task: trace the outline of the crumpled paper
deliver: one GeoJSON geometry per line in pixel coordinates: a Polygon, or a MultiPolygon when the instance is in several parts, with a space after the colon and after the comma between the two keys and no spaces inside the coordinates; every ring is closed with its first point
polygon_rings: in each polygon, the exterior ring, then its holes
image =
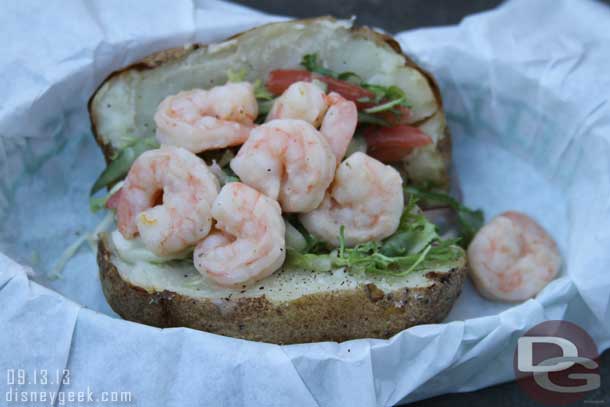
{"type": "MultiPolygon", "coordinates": [[[[440,83],[453,140],[455,168],[468,206],[483,207],[488,218],[510,208],[533,215],[556,238],[564,258],[563,272],[534,299],[513,306],[483,300],[468,283],[445,323],[413,327],[387,340],[363,340],[283,346],[244,341],[181,328],[163,330],[117,319],[102,297],[94,254],[84,246],[68,263],[62,279],[53,281],[44,278],[67,246],[96,227],[102,215],[92,215],[88,208],[88,189],[105,164],[88,128],[86,101],[107,74],[154,51],[193,42],[215,42],[235,33],[279,18],[219,1],[150,1],[137,7],[122,1],[62,2],[62,7],[34,0],[7,4],[0,13],[5,50],[0,55],[0,175],[0,272],[0,349],[5,350],[0,365],[2,375],[8,369],[69,370],[70,384],[23,384],[19,391],[130,391],[135,405],[193,405],[392,405],[450,392],[468,391],[513,379],[512,360],[517,338],[532,326],[546,319],[568,319],[587,329],[602,351],[610,346],[610,227],[610,106],[608,102],[610,83],[610,9],[593,1],[549,0],[514,0],[492,11],[468,17],[458,26],[417,30],[397,35],[404,50],[434,74],[440,83]]],[[[0,382],[0,398],[11,389],[8,380],[0,382]]]]}

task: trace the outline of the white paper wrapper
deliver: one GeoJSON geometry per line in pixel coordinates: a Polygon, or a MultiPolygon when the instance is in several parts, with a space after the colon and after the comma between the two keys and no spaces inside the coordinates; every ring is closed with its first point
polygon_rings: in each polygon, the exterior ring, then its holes
{"type": "MultiPolygon", "coordinates": [[[[54,390],[130,391],[136,405],[371,405],[389,405],[449,392],[466,391],[513,379],[512,360],[517,337],[533,325],[547,319],[569,319],[588,330],[602,350],[610,346],[610,153],[610,72],[610,9],[594,2],[565,0],[513,1],[496,10],[467,18],[460,26],[420,30],[398,35],[401,45],[436,76],[440,83],[454,140],[454,160],[467,204],[485,209],[488,218],[506,209],[518,209],[533,216],[556,237],[565,260],[562,274],[534,299],[514,306],[484,301],[468,284],[445,323],[411,328],[390,339],[282,346],[243,341],[185,329],[157,329],[117,319],[104,300],[98,280],[94,254],[84,246],[68,264],[62,279],[51,282],[44,277],[70,243],[92,230],[102,217],[89,214],[88,189],[105,164],[88,128],[86,101],[107,74],[154,51],[191,42],[211,42],[260,24],[278,19],[230,4],[213,1],[152,1],[136,5],[119,0],[99,2],[65,1],[60,7],[49,2],[24,1],[3,7],[0,19],[6,49],[0,55],[0,224],[0,280],[1,374],[8,369],[70,369],[70,385],[23,385],[18,390],[54,390]]],[[[1,379],[0,397],[11,387],[1,379]]]]}

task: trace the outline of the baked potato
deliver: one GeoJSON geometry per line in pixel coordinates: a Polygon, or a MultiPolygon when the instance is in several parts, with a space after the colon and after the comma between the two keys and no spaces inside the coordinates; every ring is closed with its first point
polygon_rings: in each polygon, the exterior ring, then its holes
{"type": "MultiPolygon", "coordinates": [[[[238,290],[219,288],[202,279],[191,262],[178,259],[161,263],[151,259],[135,257],[117,245],[111,234],[103,234],[99,240],[98,261],[103,291],[111,307],[126,319],[160,327],[187,327],[239,338],[283,344],[331,340],[340,341],[357,338],[387,338],[410,326],[441,321],[446,316],[460,292],[465,278],[466,259],[463,250],[454,245],[451,259],[441,264],[396,276],[353,273],[345,267],[319,273],[288,266],[255,285],[238,290]]],[[[89,108],[93,132],[108,162],[135,139],[155,137],[153,115],[162,98],[183,90],[211,87],[225,83],[227,71],[244,71],[248,82],[263,78],[276,69],[293,69],[298,67],[304,54],[316,53],[330,71],[351,72],[371,84],[397,86],[407,95],[410,105],[409,125],[421,129],[433,140],[429,145],[414,149],[396,165],[408,183],[432,185],[445,190],[449,184],[450,143],[439,91],[432,77],[402,53],[399,44],[388,36],[327,17],[264,25],[234,36],[218,44],[194,45],[159,52],[137,63],[111,74],[101,85],[90,100],[89,108]]]]}

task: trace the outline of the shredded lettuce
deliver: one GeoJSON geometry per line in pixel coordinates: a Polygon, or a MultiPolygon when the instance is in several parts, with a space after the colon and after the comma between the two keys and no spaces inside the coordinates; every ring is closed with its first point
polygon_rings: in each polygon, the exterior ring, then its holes
{"type": "Polygon", "coordinates": [[[363,124],[369,124],[381,126],[386,127],[392,127],[391,123],[381,117],[366,113],[362,111],[358,111],[358,123],[363,124]]]}
{"type": "Polygon", "coordinates": [[[301,61],[301,65],[308,71],[317,73],[321,75],[328,76],[337,79],[339,79],[340,74],[337,73],[324,67],[318,59],[318,55],[315,53],[311,54],[305,54],[301,61]]]}
{"type": "Polygon", "coordinates": [[[274,99],[274,97],[272,93],[267,89],[260,79],[257,79],[254,83],[254,93],[256,98],[259,102],[260,104],[260,101],[270,101],[274,99]]]}
{"type": "Polygon", "coordinates": [[[125,177],[136,158],[146,151],[153,149],[158,148],[159,144],[154,137],[140,137],[132,140],[114,155],[110,163],[97,179],[91,189],[90,195],[93,195],[100,190],[113,184],[125,177]]]}
{"type": "MultiPolygon", "coordinates": [[[[392,111],[397,114],[401,113],[393,110],[398,106],[411,107],[403,90],[397,86],[387,86],[365,83],[360,76],[350,71],[338,73],[324,67],[317,54],[304,54],[300,64],[306,69],[311,72],[345,81],[374,93],[374,98],[361,98],[357,102],[366,103],[372,103],[375,105],[363,110],[364,113],[371,114],[387,111],[392,111]]],[[[364,123],[386,125],[381,123],[374,123],[369,120],[364,123]]],[[[370,118],[364,116],[365,120],[370,118]]]]}
{"type": "Polygon", "coordinates": [[[246,68],[242,68],[237,71],[234,71],[230,69],[227,72],[227,82],[234,83],[239,82],[243,82],[247,76],[247,72],[246,68]]]}
{"type": "Polygon", "coordinates": [[[452,197],[445,192],[428,188],[420,188],[413,186],[407,186],[404,191],[411,197],[420,201],[424,201],[430,205],[446,205],[450,207],[456,212],[458,220],[461,238],[460,243],[463,247],[467,247],[470,242],[479,229],[484,225],[484,215],[483,211],[479,209],[475,210],[468,208],[452,197]]]}
{"type": "Polygon", "coordinates": [[[235,157],[235,153],[231,150],[230,149],[226,149],[218,161],[218,165],[222,168],[224,168],[228,166],[231,160],[235,157]]]}
{"type": "Polygon", "coordinates": [[[134,264],[140,262],[146,262],[154,264],[160,264],[172,261],[186,259],[192,259],[193,248],[189,247],[182,251],[171,255],[163,256],[159,256],[146,247],[140,238],[126,240],[118,230],[114,230],[111,235],[112,242],[118,253],[120,258],[130,263],[134,264]]]}
{"type": "Polygon", "coordinates": [[[423,250],[427,246],[439,238],[436,226],[430,222],[422,214],[414,213],[419,211],[415,203],[415,199],[410,199],[401,217],[399,226],[396,232],[385,240],[381,248],[381,252],[387,256],[403,256],[417,253],[423,250]]]}
{"type": "Polygon", "coordinates": [[[307,241],[301,232],[294,227],[289,221],[285,221],[285,237],[286,247],[296,250],[300,252],[304,252],[307,248],[307,241]]]}
{"type": "Polygon", "coordinates": [[[108,199],[114,194],[122,187],[124,183],[123,181],[120,181],[115,184],[105,196],[99,197],[90,197],[89,201],[90,205],[90,209],[92,213],[96,213],[101,210],[105,209],[108,199]]]}
{"type": "Polygon", "coordinates": [[[90,197],[89,200],[90,210],[92,213],[96,213],[105,208],[106,203],[108,199],[108,198],[112,195],[108,194],[107,195],[100,197],[90,197]]]}
{"type": "Polygon", "coordinates": [[[114,215],[112,212],[108,212],[105,216],[92,232],[83,234],[79,237],[71,244],[66,248],[56,263],[52,267],[47,276],[50,279],[58,279],[62,277],[63,270],[67,264],[78,252],[81,246],[86,242],[88,242],[91,249],[95,254],[97,251],[98,234],[108,230],[114,221],[114,215]]]}
{"type": "Polygon", "coordinates": [[[315,254],[328,253],[330,249],[327,244],[310,233],[302,224],[299,220],[297,216],[293,215],[286,215],[285,220],[286,222],[291,224],[304,238],[306,242],[306,246],[302,252],[305,253],[311,253],[315,254]]]}
{"type": "Polygon", "coordinates": [[[355,73],[350,71],[346,71],[339,74],[338,73],[337,79],[352,83],[357,85],[363,82],[360,76],[355,73]]]}
{"type": "Polygon", "coordinates": [[[390,110],[395,107],[400,105],[404,105],[406,101],[404,97],[399,97],[401,98],[394,99],[384,103],[374,106],[373,107],[364,109],[363,111],[368,114],[377,113],[390,110]]]}
{"type": "Polygon", "coordinates": [[[287,253],[286,260],[284,264],[284,267],[294,268],[306,270],[310,270],[314,272],[327,272],[332,270],[335,268],[334,263],[336,256],[334,253],[326,254],[303,253],[291,248],[287,248],[287,253]]]}
{"type": "Polygon", "coordinates": [[[456,261],[464,256],[463,249],[456,244],[458,240],[441,240],[434,225],[428,221],[422,213],[417,208],[415,199],[411,199],[403,212],[398,229],[393,235],[381,242],[369,242],[357,245],[351,248],[345,246],[344,227],[340,228],[339,240],[340,244],[338,249],[326,253],[309,251],[303,252],[288,248],[286,266],[310,270],[317,272],[330,271],[337,268],[346,268],[349,272],[388,276],[404,276],[416,271],[439,268],[456,261]]]}
{"type": "MultiPolygon", "coordinates": [[[[379,103],[382,101],[392,101],[400,100],[400,103],[396,103],[396,105],[399,104],[410,107],[406,102],[406,96],[403,90],[397,86],[394,85],[386,86],[364,83],[364,82],[360,84],[361,87],[370,91],[374,94],[374,99],[370,100],[361,100],[364,102],[370,102],[379,103]]],[[[386,111],[389,107],[385,109],[386,111]]]]}
{"type": "Polygon", "coordinates": [[[263,123],[268,113],[270,112],[272,107],[275,100],[276,99],[271,99],[273,100],[265,100],[259,101],[258,106],[258,116],[255,122],[259,124],[263,123]]]}

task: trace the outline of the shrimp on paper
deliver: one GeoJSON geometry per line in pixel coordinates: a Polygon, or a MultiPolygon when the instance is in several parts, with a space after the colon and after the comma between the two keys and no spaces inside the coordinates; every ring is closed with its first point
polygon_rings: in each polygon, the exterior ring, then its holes
{"type": "Polygon", "coordinates": [[[243,183],[235,182],[224,185],[212,207],[212,216],[216,221],[215,230],[196,246],[193,257],[195,266],[200,273],[222,286],[231,287],[240,287],[265,278],[281,267],[285,258],[285,224],[281,215],[281,210],[277,202],[243,183]]]}
{"type": "Polygon", "coordinates": [[[338,163],[343,159],[356,128],[358,121],[358,114],[356,104],[344,98],[336,92],[332,92],[327,95],[316,83],[308,82],[295,82],[275,101],[271,110],[267,117],[267,121],[278,119],[298,119],[306,121],[315,127],[320,129],[321,134],[326,138],[338,163]]]}
{"type": "Polygon", "coordinates": [[[119,231],[127,239],[133,239],[139,234],[145,246],[158,255],[168,255],[182,251],[194,245],[208,234],[212,223],[210,211],[219,189],[218,181],[202,160],[192,153],[182,148],[168,146],[164,146],[159,149],[147,151],[137,158],[129,171],[117,202],[117,223],[119,231]]]}
{"type": "Polygon", "coordinates": [[[555,242],[542,227],[529,217],[521,213],[510,211],[498,216],[482,228],[475,236],[467,250],[471,276],[480,293],[489,299],[505,301],[521,301],[533,297],[557,275],[561,264],[561,258],[555,242]]]}
{"type": "Polygon", "coordinates": [[[321,204],[317,209],[301,215],[300,219],[305,228],[317,238],[338,246],[340,229],[344,225],[344,236],[346,245],[351,246],[370,241],[380,240],[389,236],[395,232],[398,227],[404,207],[404,201],[401,175],[392,167],[384,164],[363,153],[355,152],[339,165],[334,181],[321,204]]]}
{"type": "Polygon", "coordinates": [[[230,163],[231,168],[244,183],[250,185],[271,198],[278,200],[284,212],[305,212],[315,209],[323,199],[326,190],[332,181],[334,175],[336,163],[328,142],[313,126],[303,120],[284,119],[270,121],[254,129],[246,142],[240,149],[237,155],[230,163]]]}
{"type": "Polygon", "coordinates": [[[182,92],[165,98],[158,107],[154,117],[157,128],[156,136],[160,143],[182,147],[195,153],[242,144],[248,137],[258,113],[258,108],[253,85],[247,82],[239,82],[215,87],[209,90],[196,89],[182,92]]]}

